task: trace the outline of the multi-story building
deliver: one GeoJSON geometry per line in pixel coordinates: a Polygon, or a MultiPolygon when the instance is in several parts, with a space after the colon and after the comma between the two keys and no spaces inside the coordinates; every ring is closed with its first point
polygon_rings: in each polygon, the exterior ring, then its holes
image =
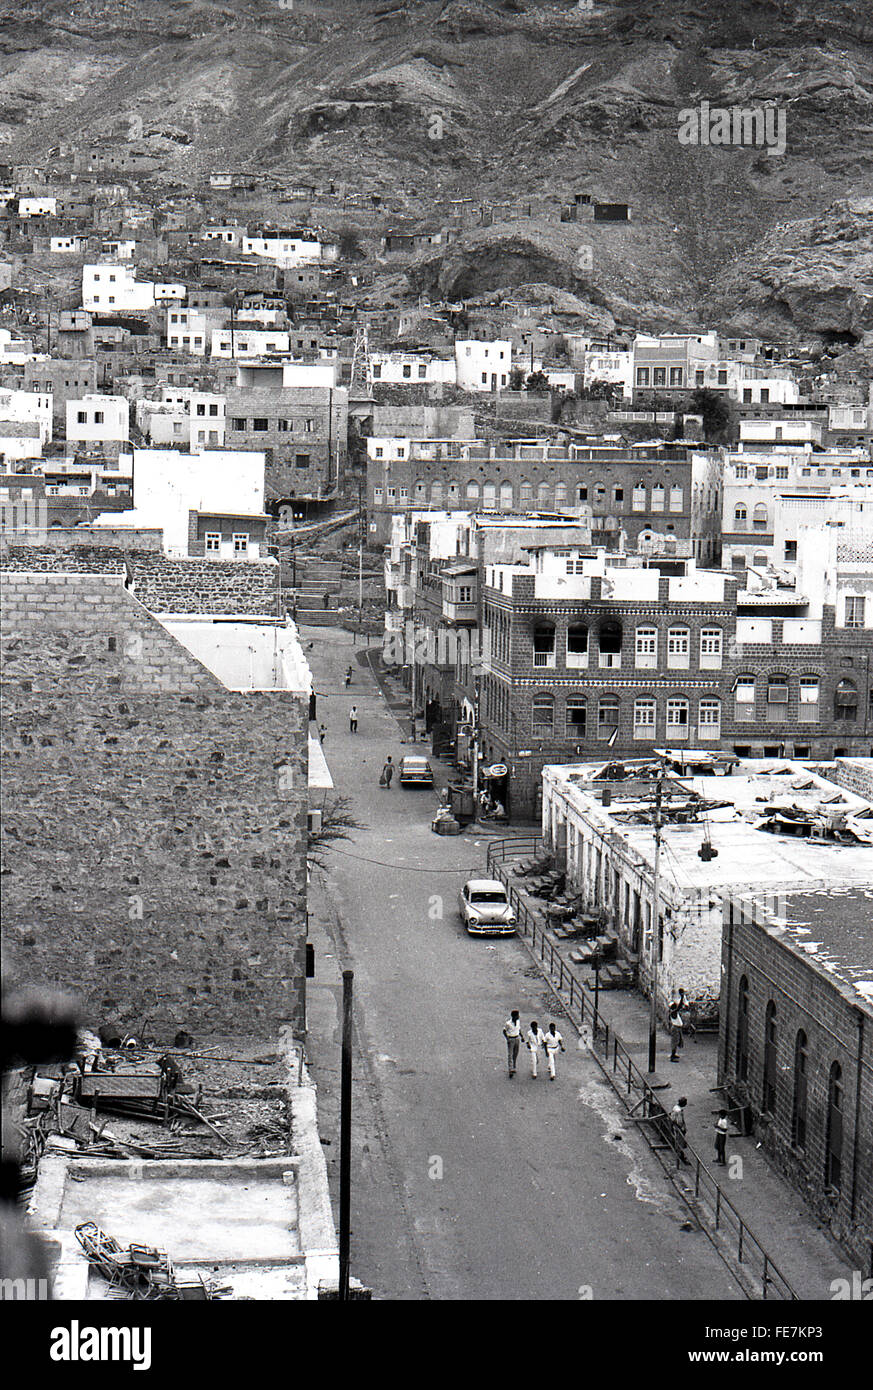
{"type": "Polygon", "coordinates": [[[121,396],[102,395],[98,393],[80,398],[68,399],[66,403],[66,437],[68,441],[88,445],[117,444],[128,440],[130,425],[130,409],[128,400],[121,396]]]}
{"type": "Polygon", "coordinates": [[[368,368],[368,387],[377,384],[391,384],[395,385],[439,383],[457,385],[457,370],[454,357],[448,353],[443,354],[431,349],[419,350],[392,350],[371,352],[368,368]]]}
{"type": "Polygon", "coordinates": [[[474,392],[495,392],[508,387],[512,363],[512,343],[508,340],[457,339],[455,343],[456,376],[458,388],[474,392]]]}
{"type": "Polygon", "coordinates": [[[342,485],[347,449],[348,419],[348,392],[346,388],[329,385],[283,385],[284,376],[280,369],[276,385],[239,385],[226,392],[225,442],[228,449],[259,449],[267,451],[268,496],[279,501],[316,501],[335,496],[342,485]]]}
{"type": "Polygon", "coordinates": [[[54,421],[56,426],[66,419],[66,405],[69,400],[95,394],[98,386],[96,361],[92,358],[81,358],[61,359],[57,357],[40,359],[24,364],[24,386],[26,390],[51,395],[54,421]]]}
{"type": "Polygon", "coordinates": [[[8,423],[36,425],[38,438],[41,446],[51,441],[53,436],[53,410],[52,395],[44,391],[33,391],[10,389],[0,389],[0,421],[8,423]]]}
{"type": "Polygon", "coordinates": [[[647,553],[691,557],[707,564],[719,558],[721,527],[721,457],[718,452],[683,444],[618,444],[601,442],[555,445],[543,440],[518,440],[495,446],[483,440],[368,440],[367,506],[372,538],[385,543],[391,535],[391,516],[427,508],[477,511],[566,513],[591,517],[593,543],[612,549],[639,549],[647,553]]]}
{"type": "Polygon", "coordinates": [[[280,329],[254,327],[251,323],[237,323],[233,327],[229,326],[213,329],[211,337],[211,357],[216,358],[254,358],[287,355],[291,350],[289,332],[280,329]]]}
{"type": "Polygon", "coordinates": [[[753,451],[747,447],[727,454],[724,469],[722,532],[722,562],[742,570],[745,566],[792,561],[796,552],[796,536],[788,538],[789,548],[773,546],[779,498],[807,496],[821,498],[850,491],[861,499],[873,486],[873,461],[860,450],[799,451],[783,449],[753,451]]]}
{"type": "Polygon", "coordinates": [[[534,815],[543,765],[568,758],[646,754],[660,744],[720,748],[722,741],[724,668],[733,647],[738,580],[717,571],[697,571],[694,561],[645,565],[611,557],[605,552],[583,554],[551,549],[536,550],[527,565],[484,565],[481,595],[482,655],[479,701],[480,745],[484,761],[507,767],[499,798],[515,818],[534,815]]]}

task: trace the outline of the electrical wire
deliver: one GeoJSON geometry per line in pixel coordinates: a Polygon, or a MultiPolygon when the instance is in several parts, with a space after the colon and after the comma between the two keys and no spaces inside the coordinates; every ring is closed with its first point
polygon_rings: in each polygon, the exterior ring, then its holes
{"type": "Polygon", "coordinates": [[[345,856],[351,859],[403,872],[432,873],[469,873],[475,871],[475,867],[466,866],[446,868],[422,867],[393,863],[355,854],[330,844],[322,844],[316,846],[319,853],[323,850],[329,850],[345,856]]]}

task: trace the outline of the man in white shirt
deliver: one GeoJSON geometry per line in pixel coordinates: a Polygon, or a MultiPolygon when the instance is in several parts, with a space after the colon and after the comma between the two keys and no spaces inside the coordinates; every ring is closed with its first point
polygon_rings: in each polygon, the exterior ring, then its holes
{"type": "Polygon", "coordinates": [[[529,1050],[531,1062],[531,1075],[534,1080],[539,1073],[537,1069],[539,1048],[543,1045],[543,1034],[539,1031],[537,1021],[532,1021],[529,1029],[525,1037],[526,1044],[529,1050]]]}
{"type": "Polygon", "coordinates": [[[515,1075],[522,1031],[520,1021],[519,1010],[513,1010],[503,1026],[503,1031],[507,1044],[509,1077],[511,1078],[515,1075]]]}
{"type": "Polygon", "coordinates": [[[555,1022],[551,1022],[547,1031],[543,1036],[543,1043],[546,1053],[550,1081],[555,1079],[555,1059],[557,1051],[566,1051],[562,1036],[557,1030],[555,1022]]]}

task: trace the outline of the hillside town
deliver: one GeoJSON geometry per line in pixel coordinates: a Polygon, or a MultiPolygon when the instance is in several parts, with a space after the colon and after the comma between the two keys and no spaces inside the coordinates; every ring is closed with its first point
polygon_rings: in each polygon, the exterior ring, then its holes
{"type": "Polygon", "coordinates": [[[581,271],[639,215],[620,180],[534,201],[446,195],[419,218],[399,191],[357,192],[349,169],[322,183],[248,164],[215,167],[168,186],[152,148],[129,134],[47,149],[42,163],[0,165],[0,567],[3,721],[4,1143],[28,1225],[2,1276],[54,1300],[685,1300],[806,1302],[873,1295],[873,375],[840,337],[774,340],[729,318],[666,326],[659,315],[594,327],[588,302],[555,283],[461,284],[446,298],[428,268],[470,231],[539,218],[565,239],[581,271]]]}

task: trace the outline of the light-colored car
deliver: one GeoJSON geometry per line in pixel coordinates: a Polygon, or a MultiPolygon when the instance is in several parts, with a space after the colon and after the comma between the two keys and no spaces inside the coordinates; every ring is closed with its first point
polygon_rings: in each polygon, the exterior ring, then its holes
{"type": "Polygon", "coordinates": [[[431,765],[427,759],[421,756],[405,756],[400,759],[398,778],[400,785],[409,785],[434,786],[433,771],[431,765]]]}
{"type": "Polygon", "coordinates": [[[459,911],[469,934],[484,935],[501,935],[516,933],[516,914],[510,902],[506,887],[499,880],[473,879],[465,883],[459,896],[459,911]]]}

